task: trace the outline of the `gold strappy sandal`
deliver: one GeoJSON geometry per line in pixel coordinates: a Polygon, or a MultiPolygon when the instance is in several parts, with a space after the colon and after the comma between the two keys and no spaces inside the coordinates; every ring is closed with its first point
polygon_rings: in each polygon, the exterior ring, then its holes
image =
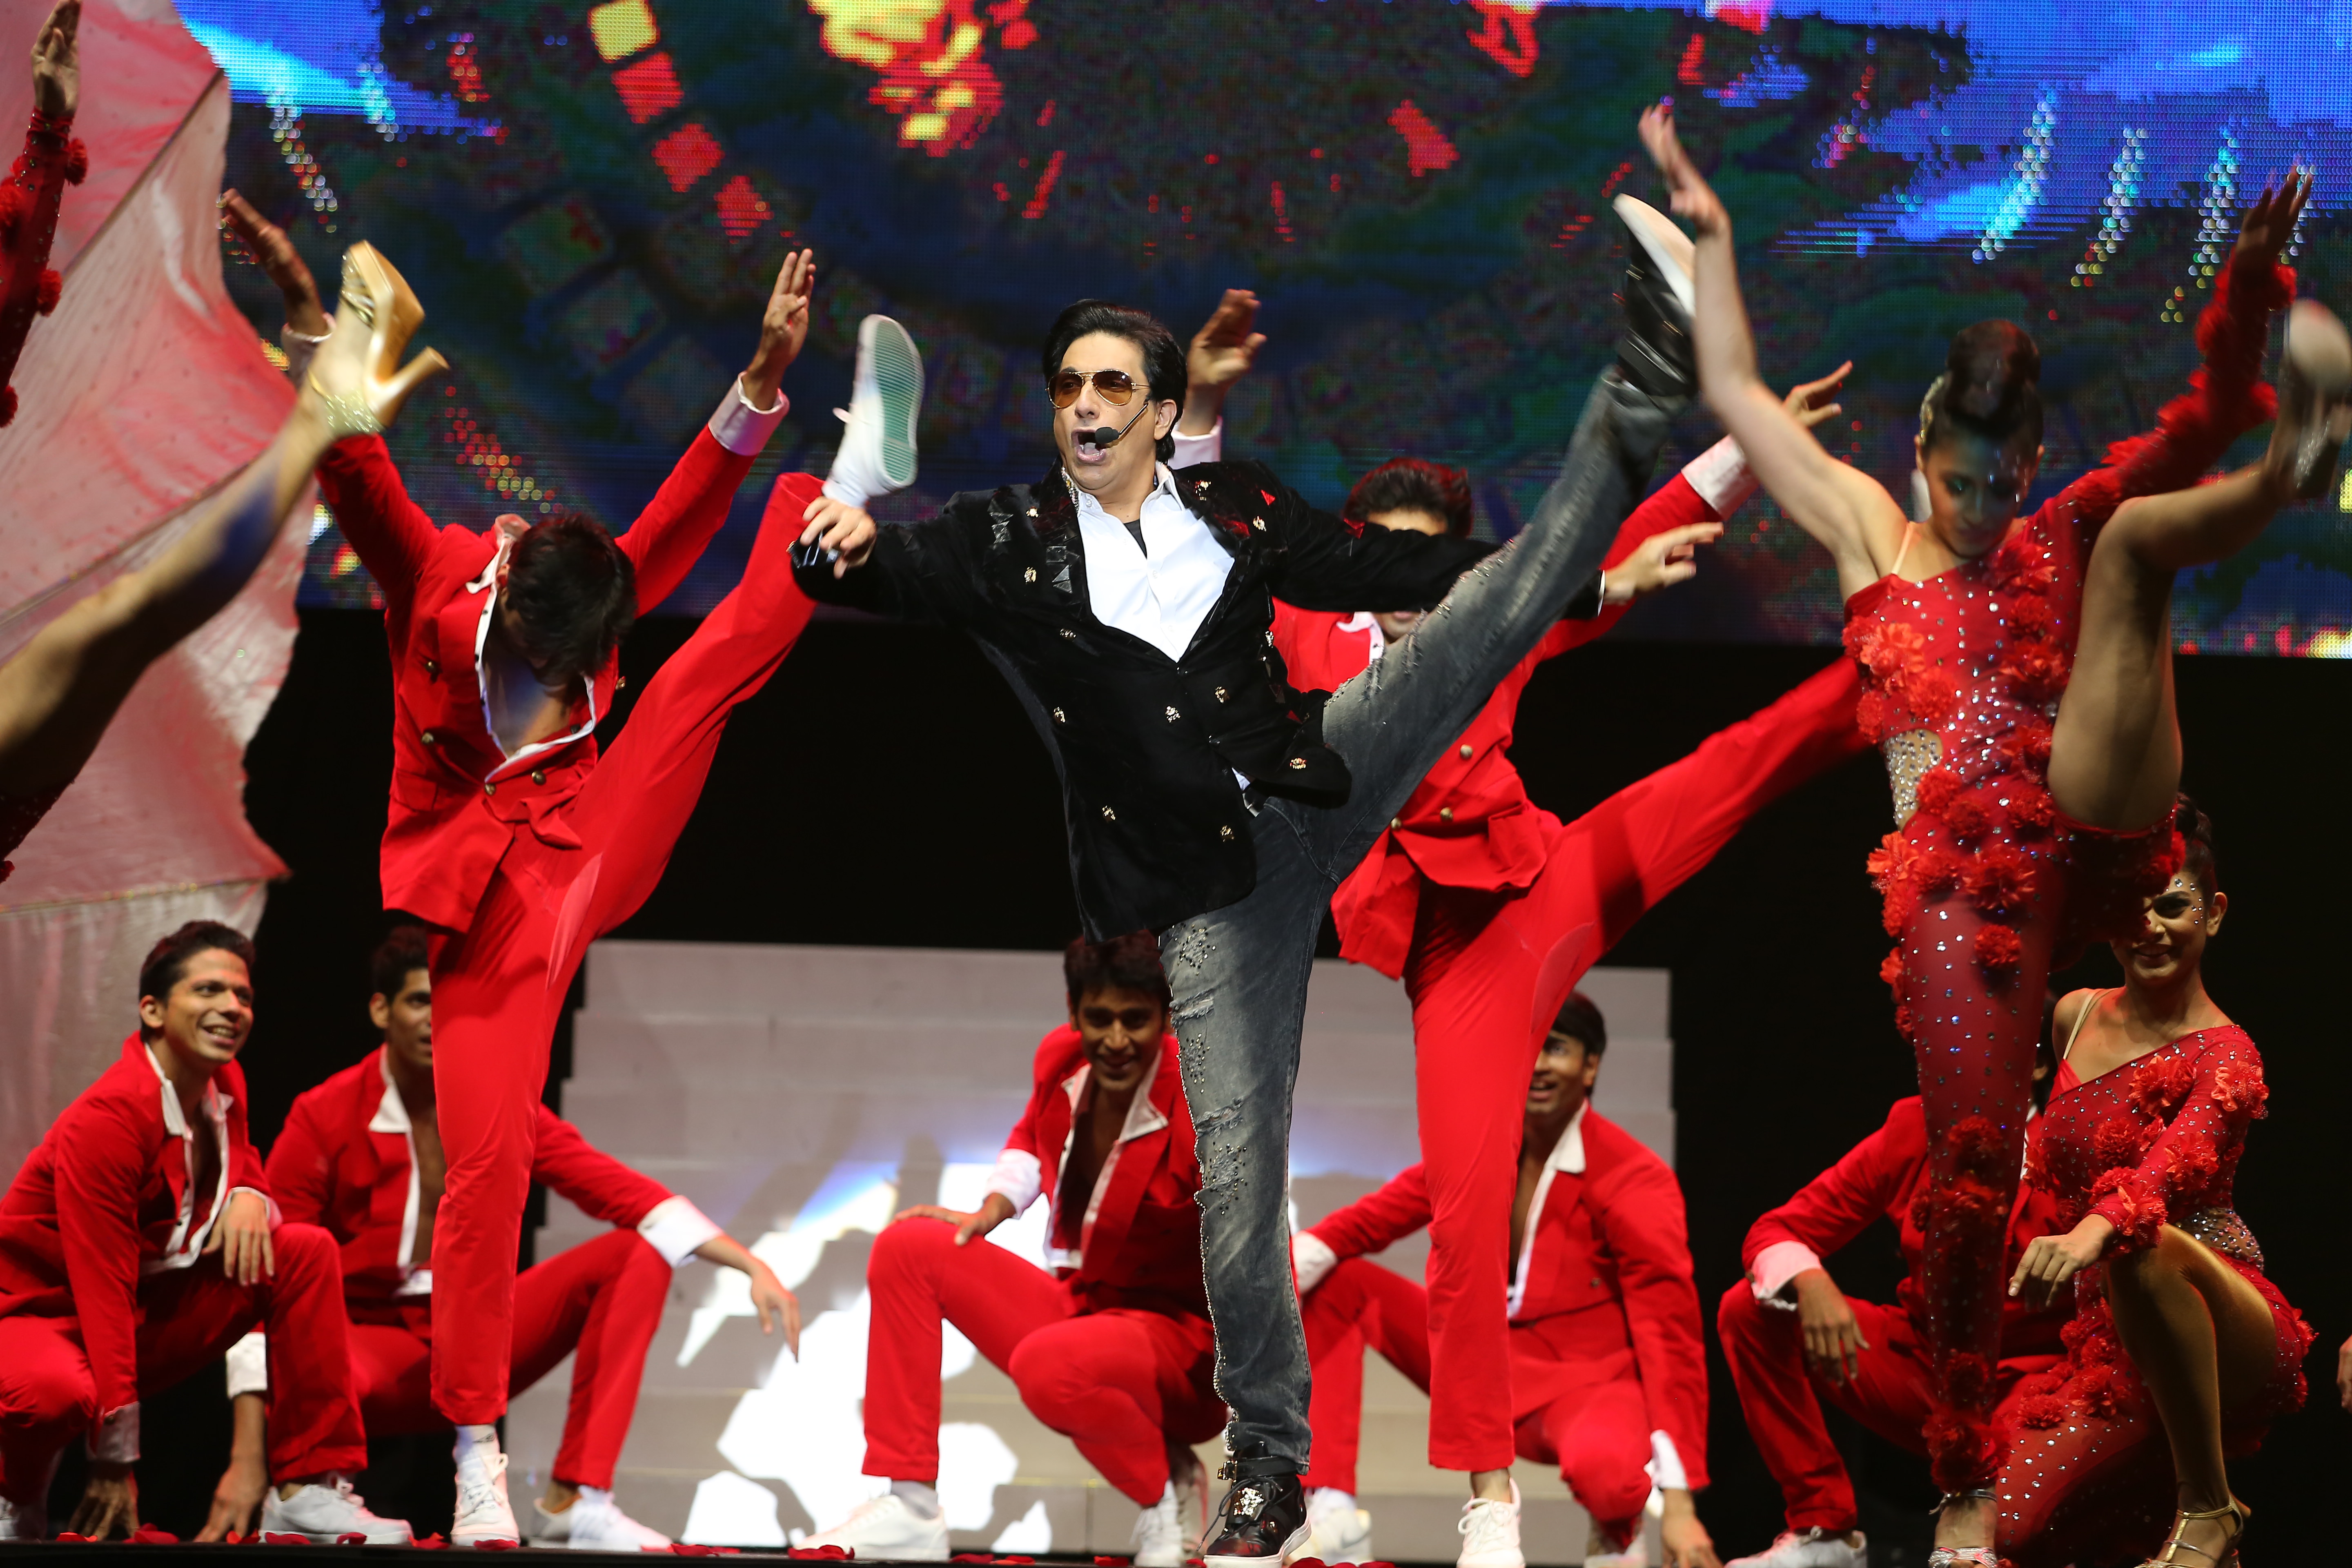
{"type": "Polygon", "coordinates": [[[399,358],[425,316],[420,302],[396,269],[373,247],[363,242],[352,246],[344,255],[335,329],[313,360],[308,389],[319,399],[336,437],[381,433],[416,386],[427,377],[446,368],[446,362],[436,350],[425,349],[404,368],[399,358]]]}
{"type": "Polygon", "coordinates": [[[2183,1550],[2191,1552],[2213,1568],[2236,1568],[2239,1562],[2238,1549],[2250,1519],[2250,1510],[2233,1497],[2224,1506],[2210,1510],[2177,1510],[2175,1527],[2160,1555],[2145,1560],[2140,1568],[2200,1568],[2200,1564],[2176,1555],[2183,1550]],[[2234,1523],[2224,1550],[2218,1554],[2181,1540],[2183,1528],[2190,1521],[2221,1520],[2226,1518],[2234,1523]]]}

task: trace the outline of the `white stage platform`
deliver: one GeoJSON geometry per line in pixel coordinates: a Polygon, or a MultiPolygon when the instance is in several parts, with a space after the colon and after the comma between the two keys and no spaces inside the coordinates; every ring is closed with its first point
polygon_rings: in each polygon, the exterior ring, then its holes
{"type": "MultiPolygon", "coordinates": [[[[771,1546],[831,1521],[880,1485],[859,1473],[866,1322],[864,1261],[874,1235],[899,1206],[929,1200],[971,1207],[1026,1095],[1035,1044],[1064,1013],[1057,953],[604,942],[592,948],[562,1109],[593,1143],[687,1194],[767,1260],[801,1297],[806,1325],[798,1364],[761,1336],[740,1275],[692,1261],[677,1273],[616,1486],[625,1506],[649,1524],[690,1541],[771,1546]]],[[[1135,1507],[1097,1479],[1071,1445],[1034,1420],[1006,1379],[950,1331],[940,1487],[960,1550],[1114,1553],[1127,1552],[1135,1507]]],[[[1401,988],[1370,971],[1336,963],[1318,963],[1310,995],[1292,1158],[1294,1205],[1303,1225],[1355,1198],[1416,1159],[1409,1010],[1401,988]]],[[[1425,1465],[1427,1400],[1376,1356],[1369,1359],[1360,1487],[1381,1557],[1451,1561],[1462,1481],[1425,1465]]],[[[1597,969],[1584,981],[1612,1032],[1597,1103],[1671,1161],[1674,1137],[1665,971],[1597,969]]],[[[1586,1522],[1556,1474],[1522,1463],[1528,1557],[1538,1563],[1581,1561],[1586,1522]]],[[[508,1439],[517,1468],[541,1482],[558,1441],[569,1384],[569,1363],[513,1405],[508,1439]]],[[[541,1258],[590,1237],[599,1227],[557,1198],[536,1241],[541,1258]]],[[[1044,1204],[991,1239],[1039,1258],[1044,1204]]],[[[1426,1244],[1415,1237],[1382,1260],[1419,1279],[1426,1244]]]]}

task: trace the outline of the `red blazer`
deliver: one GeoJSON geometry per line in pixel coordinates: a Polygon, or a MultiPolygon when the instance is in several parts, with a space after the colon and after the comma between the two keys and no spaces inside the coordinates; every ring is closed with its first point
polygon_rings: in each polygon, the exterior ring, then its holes
{"type": "MultiPolygon", "coordinates": [[[[390,1303],[405,1278],[403,1241],[413,1246],[415,1231],[408,1219],[414,1177],[413,1147],[404,1115],[383,1073],[382,1047],[362,1060],[299,1096],[270,1152],[268,1166],[274,1194],[286,1218],[321,1226],[340,1243],[346,1299],[355,1304],[390,1303]]],[[[590,1146],[576,1128],[539,1105],[532,1179],[563,1195],[593,1217],[618,1226],[635,1226],[671,1194],[669,1189],[590,1146]]]]}
{"type": "Polygon", "coordinates": [[[1208,1316],[1202,1270],[1195,1133],[1183,1093],[1172,1033],[1164,1039],[1155,1075],[1132,1107],[1124,1134],[1108,1157],[1094,1193],[1082,1212],[1066,1212],[1059,1182],[1078,1100],[1090,1071],[1078,1031],[1065,1025],[1044,1037],[1034,1058],[1033,1096],[1004,1147],[1037,1159],[1042,1193],[1050,1202],[1048,1244],[1055,1271],[1093,1310],[1119,1306],[1208,1316]]]}
{"type": "MultiPolygon", "coordinates": [[[[1490,890],[1528,888],[1544,867],[1545,852],[1538,815],[1507,754],[1521,692],[1542,662],[1606,634],[1627,608],[1615,605],[1592,620],[1563,620],[1499,683],[1481,713],[1423,780],[1403,808],[1334,896],[1333,914],[1340,934],[1342,957],[1401,978],[1409,952],[1423,878],[1438,885],[1490,890]]],[[[1276,602],[1273,636],[1296,687],[1333,691],[1370,664],[1370,630],[1340,628],[1354,618],[1302,610],[1276,602]]],[[[1633,511],[1622,525],[1604,564],[1617,566],[1651,536],[1684,525],[1717,520],[1717,514],[1679,473],[1633,511]]]]}
{"type": "MultiPolygon", "coordinates": [[[[1692,1489],[1706,1488],[1707,1385],[1702,1322],[1688,1247],[1684,1199],[1672,1169],[1639,1142],[1588,1105],[1578,1126],[1584,1154],[1584,1171],[1549,1170],[1514,1282],[1512,1321],[1530,1336],[1514,1335],[1515,1350],[1538,1339],[1551,1360],[1631,1344],[1652,1431],[1664,1431],[1674,1441],[1692,1489]]],[[[1370,1194],[1318,1222],[1309,1231],[1343,1258],[1381,1250],[1429,1224],[1431,1208],[1423,1166],[1414,1165],[1370,1194]]]]}
{"type": "MultiPolygon", "coordinates": [[[[137,1293],[141,1276],[166,1256],[189,1181],[183,1143],[168,1127],[162,1100],[167,1089],[138,1035],[131,1035],[117,1062],[58,1116],[0,1201],[0,1317],[20,1313],[77,1319],[103,1417],[138,1401],[136,1334],[142,1317],[137,1293]]],[[[248,1142],[246,1082],[233,1061],[220,1068],[212,1084],[225,1106],[226,1185],[270,1194],[260,1161],[248,1142]]]]}
{"type": "MultiPolygon", "coordinates": [[[[380,437],[349,439],[332,447],[317,470],[322,496],[383,595],[394,687],[394,761],[382,863],[383,903],[452,931],[466,930],[488,879],[515,833],[527,828],[555,847],[577,847],[563,809],[583,786],[598,755],[593,731],[508,760],[491,736],[483,706],[476,650],[482,609],[493,588],[483,579],[501,549],[498,533],[437,527],[410,499],[380,437]]],[[[703,429],[646,510],[617,542],[635,566],[638,613],[650,612],[676,589],[719,527],[754,459],[730,452],[703,429]]],[[[586,731],[611,708],[616,685],[617,658],[598,671],[575,718],[586,731]]]]}
{"type": "MultiPolygon", "coordinates": [[[[1774,1243],[1795,1242],[1825,1258],[1851,1243],[1882,1215],[1895,1225],[1907,1275],[1896,1290],[1901,1308],[1916,1324],[1926,1322],[1916,1279],[1925,1239],[1912,1207],[1927,1176],[1927,1136],[1922,1099],[1916,1096],[1895,1101],[1884,1125],[1785,1203],[1757,1219],[1742,1247],[1743,1267],[1752,1269],[1760,1253],[1774,1243]]],[[[2032,1310],[2021,1300],[2004,1298],[2000,1352],[2005,1357],[2063,1353],[2059,1330],[2074,1314],[2072,1294],[2062,1292],[2060,1302],[2045,1310],[2032,1310]]],[[[2031,1240],[2059,1229],[2059,1200],[2030,1185],[2021,1185],[2011,1217],[2002,1268],[2006,1278],[2031,1240]]]]}

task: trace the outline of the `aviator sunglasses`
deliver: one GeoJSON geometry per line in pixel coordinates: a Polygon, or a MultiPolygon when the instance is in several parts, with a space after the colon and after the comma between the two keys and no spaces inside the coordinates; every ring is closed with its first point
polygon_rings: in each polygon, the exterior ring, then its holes
{"type": "Polygon", "coordinates": [[[1053,405],[1058,409],[1066,409],[1076,400],[1082,387],[1090,380],[1102,397],[1114,405],[1125,406],[1139,390],[1136,380],[1125,371],[1108,369],[1089,374],[1066,368],[1057,372],[1049,379],[1047,390],[1053,405]]]}

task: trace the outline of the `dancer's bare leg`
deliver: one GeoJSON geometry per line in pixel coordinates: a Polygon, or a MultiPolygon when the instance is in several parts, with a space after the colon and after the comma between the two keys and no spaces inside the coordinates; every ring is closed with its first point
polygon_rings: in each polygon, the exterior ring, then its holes
{"type": "Polygon", "coordinates": [[[215,614],[241,591],[268,553],[321,457],[334,441],[387,422],[415,386],[444,363],[430,349],[402,370],[397,362],[414,321],[375,323],[347,297],[341,315],[347,320],[303,386],[294,408],[269,447],[211,501],[185,534],[149,565],[131,572],[68,609],[0,668],[0,797],[21,798],[45,794],[70,783],[91,754],[115,713],[149,665],[215,614]]]}
{"type": "MultiPolygon", "coordinates": [[[[2179,1506],[2184,1512],[2221,1510],[2232,1500],[2222,1452],[2222,1414],[2243,1406],[2267,1387],[2277,1352],[2275,1326],[2268,1304],[2247,1279],[2201,1243],[2177,1227],[2166,1226],[2153,1247],[2106,1259],[2106,1289],[2119,1339],[2149,1393],[2169,1442],[2179,1485],[2179,1506]]],[[[2208,1554],[2194,1561],[2222,1561],[2240,1526],[2227,1519],[2181,1521],[2180,1540],[2208,1554]]]]}

